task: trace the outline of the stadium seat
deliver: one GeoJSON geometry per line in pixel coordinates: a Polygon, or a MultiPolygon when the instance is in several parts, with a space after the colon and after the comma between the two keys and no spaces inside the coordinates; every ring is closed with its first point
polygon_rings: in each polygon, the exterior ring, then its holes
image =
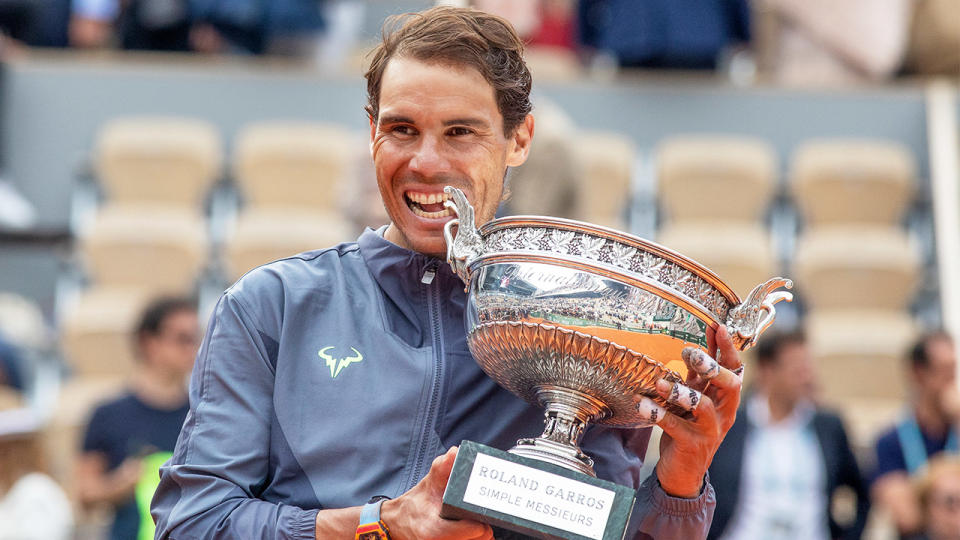
{"type": "Polygon", "coordinates": [[[154,117],[118,118],[106,124],[99,134],[94,153],[94,168],[110,201],[114,203],[139,203],[168,204],[198,209],[211,184],[219,176],[222,163],[222,151],[220,138],[215,128],[207,122],[193,119],[154,117]]]}
{"type": "Polygon", "coordinates": [[[101,209],[89,230],[84,233],[80,243],[80,251],[87,270],[94,283],[103,286],[120,286],[139,289],[154,293],[182,293],[191,290],[207,256],[206,229],[203,220],[193,212],[165,207],[143,206],[109,206],[101,209]]]}
{"type": "Polygon", "coordinates": [[[574,51],[566,48],[546,46],[530,46],[524,50],[524,59],[534,79],[540,83],[544,82],[557,83],[568,83],[583,79],[584,71],[579,59],[574,51]]]}
{"type": "Polygon", "coordinates": [[[314,211],[337,210],[339,206],[339,183],[348,173],[348,168],[353,161],[352,156],[366,148],[359,137],[343,128],[331,125],[289,122],[265,122],[246,126],[237,136],[233,169],[235,177],[248,205],[255,208],[286,208],[297,207],[314,211]]]}
{"type": "Polygon", "coordinates": [[[918,271],[920,260],[918,249],[900,228],[863,225],[836,226],[812,228],[799,239],[794,264],[794,270],[798,288],[812,309],[863,308],[902,310],[909,306],[919,278],[918,271]]]}
{"type": "Polygon", "coordinates": [[[229,279],[235,280],[251,269],[268,262],[293,255],[305,251],[330,247],[339,243],[354,240],[355,236],[349,222],[337,215],[325,214],[314,212],[285,212],[265,210],[249,210],[239,216],[225,247],[225,263],[229,279]]]}
{"type": "Polygon", "coordinates": [[[807,314],[806,329],[816,365],[823,396],[827,401],[842,402],[846,399],[865,398],[901,399],[906,395],[906,373],[903,360],[907,349],[917,333],[917,327],[908,314],[898,311],[854,309],[817,311],[807,314]]]}
{"type": "Polygon", "coordinates": [[[557,105],[547,100],[538,101],[534,137],[531,143],[531,150],[525,164],[510,170],[507,187],[511,195],[507,201],[511,214],[539,215],[574,218],[578,194],[586,188],[581,182],[583,174],[575,152],[576,142],[576,128],[571,118],[557,105]]]}
{"type": "Polygon", "coordinates": [[[898,224],[914,194],[915,168],[914,158],[909,150],[898,143],[866,140],[822,140],[808,142],[795,151],[790,174],[793,194],[801,213],[807,223],[813,225],[844,222],[858,222],[880,224],[898,224]]]}
{"type": "Polygon", "coordinates": [[[24,401],[21,393],[13,388],[0,385],[0,411],[7,410],[16,409],[24,406],[24,401]]]}
{"type": "Polygon", "coordinates": [[[630,200],[632,175],[634,170],[636,155],[633,143],[628,137],[611,132],[583,131],[576,135],[574,147],[583,172],[578,198],[578,219],[602,225],[624,228],[623,214],[630,200]]]}
{"type": "Polygon", "coordinates": [[[130,373],[134,365],[134,339],[132,334],[141,310],[149,299],[142,291],[112,288],[94,288],[83,292],[75,301],[64,307],[60,322],[61,345],[68,363],[76,374],[83,376],[100,377],[124,377],[130,373]]]}
{"type": "Polygon", "coordinates": [[[773,148],[766,142],[751,138],[728,136],[691,135],[667,139],[659,145],[656,156],[658,188],[667,221],[680,221],[722,219],[744,221],[757,221],[762,217],[768,206],[775,187],[777,160],[773,148]]]}
{"type": "Polygon", "coordinates": [[[49,468],[51,474],[65,489],[69,495],[73,496],[75,462],[82,445],[83,435],[90,416],[97,405],[119,395],[123,388],[124,379],[113,377],[78,377],[70,380],[61,388],[49,425],[44,429],[42,437],[45,452],[50,459],[49,468]]]}
{"type": "Polygon", "coordinates": [[[753,288],[776,274],[777,265],[769,234],[761,225],[741,222],[719,221],[675,223],[664,226],[658,233],[658,242],[704,265],[713,271],[743,299],[753,288]]]}

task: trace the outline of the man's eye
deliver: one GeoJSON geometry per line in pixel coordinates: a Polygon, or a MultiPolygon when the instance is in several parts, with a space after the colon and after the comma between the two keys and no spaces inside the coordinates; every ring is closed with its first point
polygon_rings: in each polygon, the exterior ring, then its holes
{"type": "Polygon", "coordinates": [[[400,125],[390,128],[391,132],[396,134],[403,135],[414,135],[416,132],[414,128],[410,126],[403,125],[400,125]]]}
{"type": "Polygon", "coordinates": [[[469,135],[473,133],[471,129],[463,127],[453,127],[448,132],[450,135],[457,136],[469,135]]]}

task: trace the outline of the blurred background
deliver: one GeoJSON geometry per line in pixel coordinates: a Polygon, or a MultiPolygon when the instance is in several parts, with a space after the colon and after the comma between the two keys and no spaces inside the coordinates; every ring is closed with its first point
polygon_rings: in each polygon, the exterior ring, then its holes
{"type": "MultiPolygon", "coordinates": [[[[956,0],[479,0],[447,3],[470,5],[506,16],[528,41],[527,60],[533,73],[536,134],[530,160],[509,174],[510,196],[500,214],[549,214],[605,224],[656,240],[709,266],[741,295],[774,274],[794,278],[796,302],[779,304],[775,331],[803,334],[813,376],[809,402],[839,412],[865,484],[877,466],[876,439],[916,404],[919,380],[908,354],[918,337],[937,330],[960,334],[960,142],[960,1],[956,0]]],[[[122,393],[144,368],[143,310],[161,295],[196,299],[201,325],[221,292],[248,269],[281,257],[354,239],[364,227],[386,224],[368,154],[364,59],[389,14],[421,10],[437,3],[425,0],[0,0],[0,410],[0,472],[16,460],[15,442],[32,439],[25,452],[42,456],[35,468],[53,479],[66,496],[65,538],[106,538],[126,493],[107,497],[83,484],[117,477],[126,456],[102,460],[88,425],[98,405],[122,393]]],[[[909,533],[894,511],[874,503],[864,538],[896,538],[909,533]]],[[[850,494],[841,493],[831,505],[839,521],[855,519],[850,494]]],[[[956,355],[941,377],[955,393],[956,355]]],[[[15,480],[0,474],[0,497],[10,498],[15,480]]],[[[195,336],[181,335],[181,344],[195,347],[195,336]]],[[[0,539],[6,527],[0,502],[0,539]]]]}

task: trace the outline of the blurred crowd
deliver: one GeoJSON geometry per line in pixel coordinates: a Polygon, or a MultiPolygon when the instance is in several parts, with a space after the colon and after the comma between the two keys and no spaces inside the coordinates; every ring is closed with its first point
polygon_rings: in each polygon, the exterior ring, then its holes
{"type": "MultiPolygon", "coordinates": [[[[842,417],[825,407],[817,392],[820,377],[807,336],[799,332],[763,336],[747,375],[748,385],[736,422],[716,456],[710,474],[718,499],[710,539],[860,539],[871,515],[882,514],[902,539],[960,540],[960,399],[955,338],[941,331],[921,335],[901,360],[910,391],[899,418],[878,434],[868,452],[854,445],[842,417]]],[[[737,81],[768,80],[785,84],[823,85],[882,80],[904,74],[960,74],[960,0],[704,0],[696,3],[671,0],[474,0],[468,4],[508,17],[530,44],[532,53],[567,59],[585,71],[630,68],[722,71],[737,81]]],[[[29,404],[35,379],[34,345],[0,319],[0,540],[76,538],[80,513],[102,513],[110,539],[153,538],[148,508],[160,464],[170,455],[188,410],[186,386],[200,340],[198,309],[194,298],[163,296],[146,305],[129,337],[137,362],[122,393],[85,412],[69,488],[45,461],[49,419],[29,404]]],[[[0,52],[32,47],[135,50],[282,56],[316,61],[365,47],[359,20],[374,0],[0,0],[0,52]]],[[[524,169],[511,176],[514,202],[529,201],[528,212],[567,215],[577,202],[573,146],[587,148],[597,155],[611,143],[556,142],[573,129],[564,114],[541,100],[537,112],[537,169],[526,169],[555,179],[555,189],[545,194],[538,183],[523,182],[524,169]]],[[[368,191],[351,199],[374,205],[349,211],[368,223],[383,221],[372,183],[353,182],[351,189],[368,191]]],[[[590,302],[564,308],[597,317],[590,302]]],[[[608,213],[614,204],[603,200],[595,205],[608,213]]],[[[580,218],[600,223],[600,217],[583,213],[580,218]]],[[[288,151],[293,143],[286,139],[276,145],[288,151]]],[[[631,319],[618,310],[610,320],[631,319]]],[[[234,270],[238,275],[253,265],[249,262],[234,270]]],[[[292,138],[309,139],[301,130],[292,138]]],[[[331,148],[323,139],[314,146],[331,148]]],[[[354,174],[373,176],[363,168],[354,174]]]]}
{"type": "MultiPolygon", "coordinates": [[[[830,538],[860,539],[872,504],[893,521],[900,538],[914,540],[957,540],[960,536],[960,451],[956,442],[960,425],[960,397],[956,382],[957,355],[953,337],[938,331],[919,337],[903,364],[912,389],[899,420],[880,434],[870,455],[855,456],[841,418],[817,402],[817,377],[808,343],[802,333],[780,333],[762,338],[737,419],[715,457],[710,472],[718,501],[709,538],[758,540],[830,538]]],[[[97,406],[89,416],[74,473],[74,493],[80,508],[106,510],[110,517],[109,538],[115,540],[154,537],[148,504],[156,485],[159,467],[170,456],[188,409],[187,383],[199,342],[200,325],[193,299],[162,296],[146,306],[131,337],[139,361],[123,393],[97,406]]],[[[0,539],[73,539],[74,518],[66,492],[47,474],[41,444],[44,421],[29,409],[8,404],[0,414],[0,539]]],[[[16,395],[22,387],[17,347],[0,339],[0,392],[16,395]]]]}
{"type": "MultiPolygon", "coordinates": [[[[836,84],[885,79],[902,74],[955,74],[960,72],[960,5],[954,0],[847,0],[838,3],[827,0],[706,0],[694,3],[668,0],[460,0],[441,3],[468,4],[507,17],[534,48],[569,54],[570,61],[601,70],[616,66],[660,69],[723,70],[742,83],[755,80],[758,72],[776,82],[791,84],[836,84]]],[[[0,4],[0,30],[14,46],[65,47],[255,55],[264,54],[317,59],[348,55],[364,46],[363,15],[372,0],[46,0],[3,0],[0,4]]]]}

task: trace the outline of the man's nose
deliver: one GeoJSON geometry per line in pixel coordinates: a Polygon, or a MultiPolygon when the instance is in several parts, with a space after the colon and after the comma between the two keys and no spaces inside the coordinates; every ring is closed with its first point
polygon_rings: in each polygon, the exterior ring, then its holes
{"type": "Polygon", "coordinates": [[[448,172],[450,166],[440,139],[436,137],[428,136],[423,136],[415,149],[408,165],[411,171],[419,174],[425,177],[430,177],[440,173],[448,172]]]}

